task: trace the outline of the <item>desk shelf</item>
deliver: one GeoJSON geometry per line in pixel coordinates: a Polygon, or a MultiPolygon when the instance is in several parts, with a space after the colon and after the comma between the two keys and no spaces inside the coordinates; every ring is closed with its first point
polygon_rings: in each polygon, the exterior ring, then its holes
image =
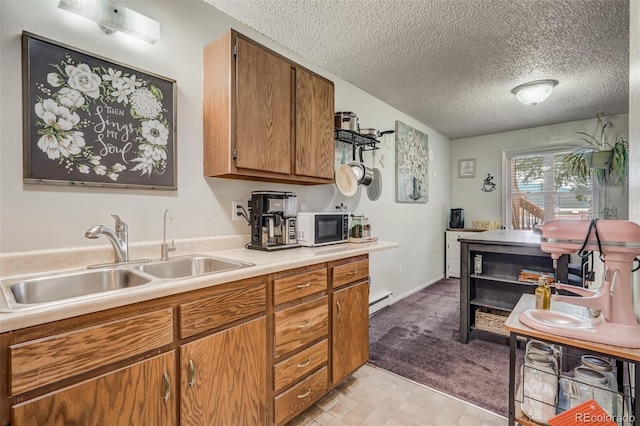
{"type": "MultiPolygon", "coordinates": [[[[537,283],[519,281],[518,277],[521,269],[527,269],[539,271],[546,273],[554,273],[553,262],[549,254],[542,252],[539,247],[539,243],[533,244],[529,240],[519,241],[517,237],[522,234],[515,233],[516,237],[509,241],[497,238],[494,242],[490,237],[492,232],[503,236],[505,232],[488,231],[474,236],[465,236],[460,238],[460,343],[467,343],[470,332],[475,328],[476,310],[481,307],[498,309],[510,312],[523,294],[534,294],[537,283]],[[482,255],[482,274],[474,274],[474,259],[476,255],[482,255]]],[[[557,273],[560,282],[567,282],[568,274],[568,256],[564,255],[557,261],[558,267],[557,273]]]]}

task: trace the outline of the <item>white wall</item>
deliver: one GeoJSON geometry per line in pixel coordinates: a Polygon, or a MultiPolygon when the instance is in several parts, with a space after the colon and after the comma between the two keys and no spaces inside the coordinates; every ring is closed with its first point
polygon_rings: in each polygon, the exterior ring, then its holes
{"type": "MultiPolygon", "coordinates": [[[[576,132],[580,131],[592,134],[595,128],[596,119],[590,119],[474,137],[453,140],[451,150],[451,171],[452,191],[451,206],[465,208],[465,224],[470,226],[472,220],[502,220],[502,193],[503,189],[502,152],[561,144],[579,144],[579,138],[576,132]],[[477,169],[475,178],[458,178],[458,159],[477,158],[477,169]],[[493,175],[497,186],[495,191],[487,193],[481,191],[483,180],[489,174],[493,175]]],[[[617,207],[620,219],[625,219],[628,208],[628,192],[618,185],[607,189],[607,195],[617,207]]],[[[608,117],[613,124],[611,135],[619,134],[626,138],[629,133],[629,114],[622,114],[608,117]]]]}
{"type": "MultiPolygon", "coordinates": [[[[630,4],[630,85],[630,99],[629,114],[632,118],[629,123],[630,149],[629,206],[629,219],[634,221],[640,224],[640,120],[638,119],[640,116],[640,0],[632,0],[630,4]]],[[[640,300],[640,294],[637,299],[640,300]]]]}
{"type": "Polygon", "coordinates": [[[342,201],[354,211],[371,216],[375,232],[382,239],[400,242],[400,249],[372,255],[372,295],[390,289],[398,296],[443,276],[445,214],[449,204],[450,172],[448,139],[342,80],[300,58],[201,1],[131,1],[122,3],[161,22],[161,40],[155,45],[134,41],[121,34],[106,35],[95,24],[58,9],[56,0],[1,0],[0,5],[1,55],[0,76],[0,253],[40,249],[101,245],[108,242],[87,240],[83,236],[86,229],[98,222],[112,227],[111,213],[116,213],[129,223],[129,242],[156,241],[161,238],[162,216],[165,208],[172,209],[174,220],[168,224],[168,237],[173,239],[248,233],[248,227],[241,222],[231,222],[231,200],[247,200],[252,189],[283,189],[296,192],[300,202],[312,209],[330,210],[342,201]],[[395,120],[400,120],[428,134],[430,147],[434,153],[428,203],[416,205],[396,204],[394,200],[394,151],[384,144],[380,152],[386,159],[383,175],[384,187],[381,199],[374,203],[363,192],[348,200],[338,194],[333,185],[310,187],[207,178],[202,177],[202,48],[232,27],[336,82],[336,111],[349,110],[359,114],[362,126],[393,130],[395,120]],[[23,30],[138,68],[175,79],[177,83],[177,107],[178,191],[161,191],[68,187],[22,183],[21,68],[20,36],[23,30]],[[403,266],[401,279],[398,272],[398,265],[403,266]]]}

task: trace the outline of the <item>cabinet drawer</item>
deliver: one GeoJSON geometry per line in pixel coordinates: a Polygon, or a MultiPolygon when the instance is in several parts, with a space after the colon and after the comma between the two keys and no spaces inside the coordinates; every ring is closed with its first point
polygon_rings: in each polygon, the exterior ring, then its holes
{"type": "Polygon", "coordinates": [[[369,265],[368,259],[358,261],[336,266],[333,269],[333,288],[339,287],[346,284],[368,278],[369,272],[368,264],[369,265]]]}
{"type": "Polygon", "coordinates": [[[203,299],[179,305],[180,325],[180,338],[186,338],[216,327],[265,311],[266,305],[266,299],[265,284],[248,287],[228,292],[203,299]]]}
{"type": "Polygon", "coordinates": [[[291,357],[275,365],[275,381],[274,385],[276,394],[285,387],[299,379],[327,362],[328,352],[328,344],[327,339],[314,345],[298,354],[291,357]]]}
{"type": "Polygon", "coordinates": [[[13,395],[45,385],[150,351],[173,342],[173,320],[172,309],[161,310],[41,339],[14,345],[9,348],[10,366],[10,393],[13,395]]]}
{"type": "Polygon", "coordinates": [[[276,358],[288,352],[327,335],[328,331],[328,297],[326,296],[319,299],[302,304],[275,313],[275,344],[274,353],[276,358]]]}
{"type": "Polygon", "coordinates": [[[274,292],[275,304],[278,305],[316,293],[327,290],[327,269],[323,268],[318,270],[277,279],[274,280],[274,292]]]}
{"type": "Polygon", "coordinates": [[[308,407],[325,394],[327,387],[327,368],[325,367],[320,370],[289,390],[283,393],[275,398],[275,420],[276,424],[280,424],[286,419],[298,414],[308,407]]]}

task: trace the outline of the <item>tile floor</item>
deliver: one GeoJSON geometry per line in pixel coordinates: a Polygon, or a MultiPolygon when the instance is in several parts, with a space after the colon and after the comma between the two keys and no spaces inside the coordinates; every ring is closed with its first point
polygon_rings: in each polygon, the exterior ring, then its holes
{"type": "Polygon", "coordinates": [[[504,426],[509,422],[505,418],[401,377],[382,369],[367,364],[358,370],[335,389],[289,423],[289,426],[363,425],[388,426],[504,426]]]}

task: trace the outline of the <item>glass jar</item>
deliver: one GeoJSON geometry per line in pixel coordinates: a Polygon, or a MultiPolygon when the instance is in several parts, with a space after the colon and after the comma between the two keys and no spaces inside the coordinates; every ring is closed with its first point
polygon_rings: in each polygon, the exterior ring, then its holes
{"type": "Polygon", "coordinates": [[[613,371],[613,366],[605,359],[592,355],[582,355],[581,360],[582,366],[597,371],[601,372],[607,379],[607,387],[613,392],[618,392],[618,385],[615,373],[613,371]]]}
{"type": "Polygon", "coordinates": [[[556,405],[558,389],[557,370],[557,366],[553,357],[537,353],[530,353],[525,356],[525,361],[523,367],[523,398],[521,406],[522,412],[530,419],[536,422],[543,423],[548,423],[548,420],[556,415],[556,405]]]}
{"type": "Polygon", "coordinates": [[[362,238],[363,236],[363,224],[364,216],[357,216],[353,215],[352,218],[350,232],[350,237],[355,238],[362,238]]]}
{"type": "Polygon", "coordinates": [[[362,234],[363,238],[368,238],[372,236],[372,232],[371,219],[368,217],[363,217],[362,220],[362,234]]]}
{"type": "Polygon", "coordinates": [[[607,411],[611,416],[615,416],[617,413],[617,401],[618,385],[615,373],[613,371],[613,366],[605,359],[592,355],[582,355],[581,360],[582,366],[591,370],[599,372],[603,374],[607,380],[606,387],[610,392],[611,404],[612,411],[607,411]]]}
{"type": "Polygon", "coordinates": [[[592,399],[596,401],[607,414],[613,415],[615,411],[614,408],[617,398],[613,398],[616,394],[610,391],[607,385],[607,377],[599,371],[592,370],[583,366],[579,366],[574,369],[573,389],[571,393],[571,406],[572,408],[584,402],[592,399]]]}
{"type": "Polygon", "coordinates": [[[554,358],[557,368],[558,375],[562,370],[562,348],[556,345],[551,345],[541,341],[532,339],[527,342],[525,351],[525,355],[529,353],[537,353],[546,356],[554,358]]]}

